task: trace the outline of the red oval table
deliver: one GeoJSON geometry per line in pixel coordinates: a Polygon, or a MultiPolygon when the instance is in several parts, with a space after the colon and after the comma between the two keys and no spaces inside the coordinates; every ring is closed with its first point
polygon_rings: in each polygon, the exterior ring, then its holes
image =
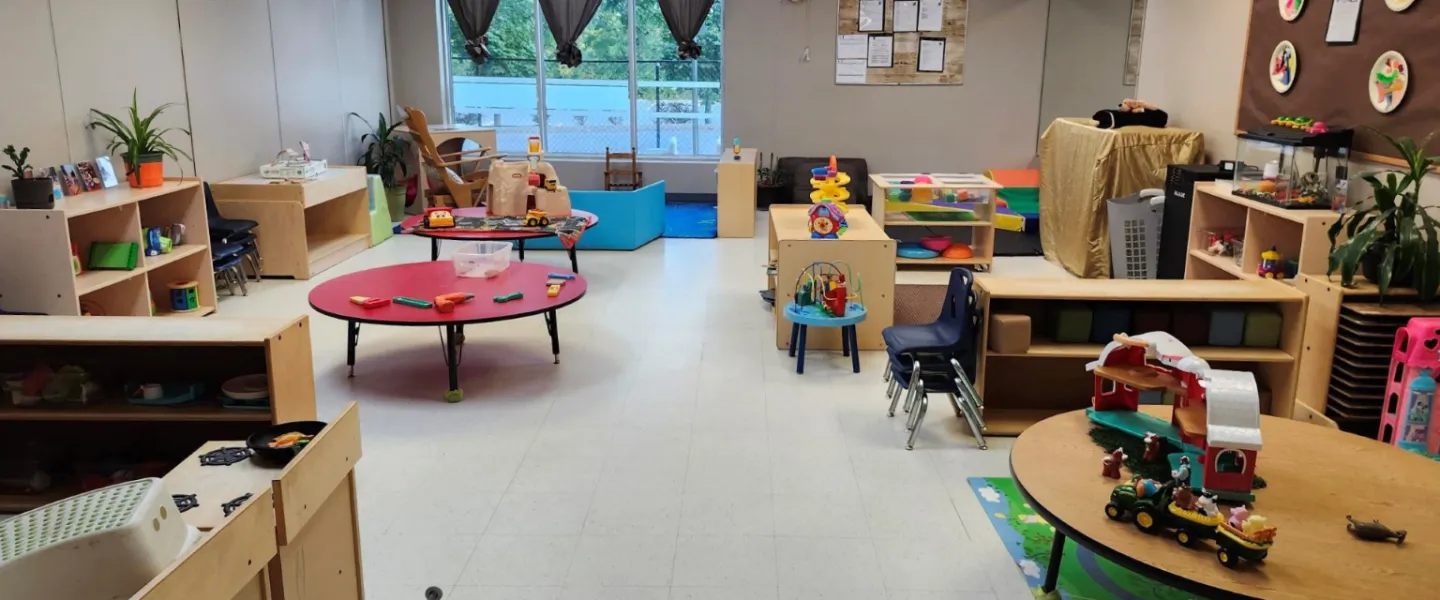
{"type": "MultiPolygon", "coordinates": [[[[523,261],[525,257],[525,240],[557,236],[551,231],[515,230],[492,230],[488,231],[466,230],[425,230],[419,229],[424,215],[412,215],[401,221],[401,228],[417,236],[431,238],[431,261],[437,260],[439,256],[439,245],[441,240],[472,241],[515,241],[519,255],[519,260],[523,261]]],[[[485,207],[456,208],[451,212],[458,217],[485,217],[489,214],[485,207]]],[[[573,216],[587,218],[587,229],[597,226],[599,222],[598,216],[587,211],[579,210],[572,210],[573,216]]],[[[573,271],[579,273],[575,247],[567,249],[573,271]]]]}
{"type": "Polygon", "coordinates": [[[557,310],[578,301],[587,291],[587,281],[573,273],[542,264],[511,263],[505,271],[492,278],[464,278],[457,276],[450,260],[401,264],[359,271],[329,280],[314,288],[309,295],[309,305],[322,314],[345,321],[347,325],[347,364],[353,377],[360,324],[404,326],[435,326],[444,328],[445,356],[449,378],[447,401],[456,402],[464,397],[457,381],[465,325],[509,320],[543,314],[551,341],[556,365],[560,362],[557,310]],[[475,294],[475,299],[455,306],[454,312],[442,313],[434,308],[418,308],[395,303],[379,308],[366,309],[349,301],[354,296],[381,298],[407,297],[432,302],[437,296],[459,292],[475,294]],[[574,279],[565,282],[556,298],[547,297],[547,282],[550,273],[574,275],[574,279]],[[493,298],[519,291],[524,294],[522,298],[504,303],[495,302],[493,298]]]}

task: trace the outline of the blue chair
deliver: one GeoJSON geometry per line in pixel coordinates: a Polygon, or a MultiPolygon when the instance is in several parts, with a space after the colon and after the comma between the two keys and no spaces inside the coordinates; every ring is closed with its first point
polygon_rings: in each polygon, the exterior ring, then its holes
{"type": "MultiPolygon", "coordinates": [[[[253,220],[224,218],[220,213],[213,197],[209,183],[203,184],[207,215],[208,227],[212,245],[212,252],[215,256],[215,260],[219,260],[219,255],[213,252],[213,246],[219,244],[238,243],[245,247],[244,255],[251,263],[256,280],[259,282],[262,260],[253,230],[258,227],[258,222],[253,220]]],[[[239,274],[244,275],[242,266],[239,274]]]]}
{"type": "Polygon", "coordinates": [[[911,450],[928,408],[928,391],[947,393],[958,418],[966,419],[982,450],[987,447],[983,434],[985,426],[982,414],[983,404],[970,381],[974,368],[975,333],[978,329],[977,298],[973,288],[974,275],[966,269],[957,268],[952,271],[938,320],[933,323],[891,326],[882,331],[882,337],[886,344],[889,361],[884,377],[888,383],[887,396],[890,401],[888,414],[893,417],[902,390],[908,392],[904,408],[910,415],[906,427],[911,431],[906,449],[911,450]]]}

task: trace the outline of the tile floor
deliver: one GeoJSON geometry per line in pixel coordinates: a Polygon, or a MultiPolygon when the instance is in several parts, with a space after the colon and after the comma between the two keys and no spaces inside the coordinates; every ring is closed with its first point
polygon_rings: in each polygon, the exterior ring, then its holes
{"type": "MultiPolygon", "coordinates": [[[[659,240],[635,252],[587,252],[579,258],[590,291],[582,301],[559,312],[563,364],[554,365],[540,318],[471,327],[461,372],[466,401],[444,405],[445,374],[438,337],[432,330],[367,326],[362,330],[355,378],[346,378],[343,324],[308,310],[308,289],[338,273],[428,258],[428,241],[401,235],[309,281],[268,280],[251,286],[249,297],[221,298],[221,317],[310,315],[320,417],[335,415],[350,400],[360,403],[365,454],[357,469],[367,597],[376,600],[420,600],[426,586],[440,586],[451,600],[616,599],[698,600],[903,599],[1009,600],[1032,597],[967,485],[966,477],[1006,475],[1010,439],[993,438],[982,452],[942,402],[925,425],[915,451],[905,452],[903,418],[886,418],[881,352],[863,353],[863,374],[851,374],[848,358],[812,352],[803,377],[773,342],[773,318],[758,296],[766,257],[763,213],[755,240],[659,240]]],[[[1003,276],[1065,277],[1064,272],[1038,258],[999,259],[995,270],[1003,276]]],[[[529,260],[564,265],[561,252],[534,252],[529,260]]]]}

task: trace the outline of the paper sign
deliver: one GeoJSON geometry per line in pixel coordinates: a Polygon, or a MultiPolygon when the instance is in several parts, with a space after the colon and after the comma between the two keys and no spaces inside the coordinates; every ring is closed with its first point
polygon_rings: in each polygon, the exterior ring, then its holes
{"type": "Polygon", "coordinates": [[[862,59],[866,58],[868,39],[868,35],[864,34],[837,35],[837,59],[862,59]]]}
{"type": "Polygon", "coordinates": [[[944,72],[946,38],[921,38],[918,57],[917,72],[944,72]]]}
{"type": "Polygon", "coordinates": [[[1328,43],[1354,43],[1357,37],[1359,21],[1362,4],[1362,0],[1334,0],[1328,29],[1324,40],[1328,43]]]}
{"type": "Polygon", "coordinates": [[[894,5],[893,28],[893,32],[912,32],[917,30],[918,22],[919,0],[895,0],[894,5]]]}
{"type": "Polygon", "coordinates": [[[867,66],[871,68],[889,68],[893,66],[893,46],[894,38],[890,35],[870,35],[868,41],[867,66]]]}
{"type": "Polygon", "coordinates": [[[836,84],[866,84],[866,61],[863,59],[845,59],[836,61],[836,84]]]}
{"type": "Polygon", "coordinates": [[[868,31],[884,31],[885,4],[884,0],[859,0],[858,11],[858,30],[863,32],[868,31]]]}
{"type": "Polygon", "coordinates": [[[941,31],[943,28],[944,12],[944,0],[919,0],[918,15],[918,29],[921,31],[941,31]]]}

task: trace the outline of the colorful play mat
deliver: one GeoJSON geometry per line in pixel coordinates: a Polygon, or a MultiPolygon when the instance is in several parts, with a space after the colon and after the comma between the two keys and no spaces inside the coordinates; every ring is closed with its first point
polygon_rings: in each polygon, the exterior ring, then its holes
{"type": "MultiPolygon", "coordinates": [[[[1044,581],[1055,530],[1033,511],[1020,494],[1011,478],[978,478],[969,478],[968,482],[993,526],[1025,578],[1036,598],[1046,597],[1039,591],[1044,581]]],[[[1056,590],[1064,600],[1192,600],[1194,596],[1125,569],[1072,542],[1066,544],[1056,590]]]]}

